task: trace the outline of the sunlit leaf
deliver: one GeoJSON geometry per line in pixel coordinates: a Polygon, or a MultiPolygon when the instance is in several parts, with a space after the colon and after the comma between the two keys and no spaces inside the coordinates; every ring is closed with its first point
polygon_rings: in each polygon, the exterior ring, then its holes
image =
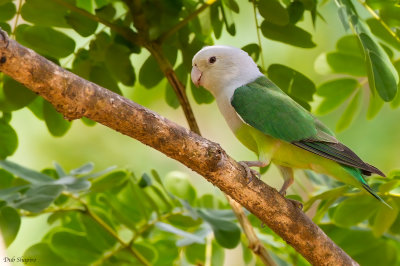
{"type": "Polygon", "coordinates": [[[281,5],[279,1],[273,0],[262,0],[258,1],[258,9],[260,13],[265,19],[265,21],[269,22],[273,24],[283,26],[288,24],[289,22],[289,15],[286,9],[281,5]]]}
{"type": "Polygon", "coordinates": [[[33,184],[48,183],[54,181],[54,179],[48,176],[41,173],[24,167],[20,165],[7,160],[2,160],[0,163],[1,168],[2,168],[12,173],[16,176],[21,178],[33,184]]]}
{"type": "Polygon", "coordinates": [[[269,39],[285,43],[291,45],[304,48],[312,48],[316,46],[316,45],[312,40],[311,34],[304,30],[292,24],[290,24],[283,26],[276,25],[266,21],[261,24],[261,30],[264,36],[269,39]]]}
{"type": "Polygon", "coordinates": [[[350,102],[349,104],[342,115],[336,126],[336,130],[338,131],[342,131],[347,128],[351,124],[359,110],[362,98],[362,90],[359,90],[350,102]]]}
{"type": "Polygon", "coordinates": [[[212,215],[205,210],[199,210],[198,212],[199,216],[209,223],[213,229],[214,235],[217,241],[222,247],[230,249],[235,248],[238,244],[240,240],[240,234],[241,232],[239,227],[234,223],[228,220],[217,217],[212,215]]]}
{"type": "Polygon", "coordinates": [[[375,199],[369,195],[363,195],[361,196],[354,196],[347,199],[340,203],[334,213],[332,219],[334,223],[340,226],[347,227],[355,225],[367,219],[371,216],[377,211],[380,206],[380,202],[375,199]]]}
{"type": "Polygon", "coordinates": [[[17,235],[20,227],[21,221],[20,217],[18,213],[15,209],[8,206],[5,206],[0,208],[0,229],[6,246],[8,246],[13,242],[17,235]]]}
{"type": "Polygon", "coordinates": [[[17,27],[16,36],[17,41],[26,46],[33,49],[37,52],[42,54],[56,59],[65,57],[69,55],[74,52],[75,46],[75,41],[64,33],[55,30],[49,27],[37,26],[29,26],[22,24],[17,27]]]}
{"type": "Polygon", "coordinates": [[[44,101],[43,105],[43,109],[44,119],[46,123],[46,125],[49,131],[52,135],[56,137],[60,137],[64,135],[69,129],[71,127],[72,123],[64,119],[62,114],[56,111],[56,110],[49,102],[45,101],[44,101]]]}
{"type": "Polygon", "coordinates": [[[7,21],[13,18],[16,13],[16,7],[14,3],[9,2],[2,5],[0,5],[0,21],[2,22],[7,21]]]}
{"type": "Polygon", "coordinates": [[[64,18],[69,10],[59,4],[55,1],[39,0],[29,0],[24,3],[21,10],[21,14],[22,18],[26,21],[31,22],[39,26],[48,26],[63,27],[67,28],[71,26],[69,26],[64,18]],[[40,12],[37,11],[40,10],[40,12]]]}
{"type": "Polygon", "coordinates": [[[35,259],[35,265],[41,266],[56,265],[63,266],[67,266],[71,264],[69,263],[68,263],[61,257],[56,254],[51,248],[48,243],[39,243],[30,247],[25,251],[23,257],[28,258],[35,259]]]}
{"type": "Polygon", "coordinates": [[[326,114],[333,110],[342,104],[355,90],[359,85],[358,81],[354,79],[348,78],[344,78],[342,79],[338,79],[329,81],[322,84],[318,87],[317,92],[318,95],[324,97],[323,101],[321,103],[318,107],[316,111],[317,114],[322,115],[326,114]]]}
{"type": "Polygon", "coordinates": [[[107,67],[109,71],[113,74],[115,78],[125,85],[130,86],[134,85],[135,79],[136,79],[134,70],[131,61],[129,57],[131,53],[128,47],[118,44],[111,44],[108,48],[105,54],[105,58],[107,67]]]}
{"type": "Polygon", "coordinates": [[[164,184],[167,190],[174,195],[182,199],[186,200],[190,203],[194,202],[194,201],[196,197],[196,191],[193,187],[189,180],[189,177],[185,174],[181,172],[175,171],[168,173],[164,180],[164,184]]]}
{"type": "Polygon", "coordinates": [[[91,35],[96,31],[98,24],[97,22],[85,16],[75,12],[71,12],[65,16],[65,19],[70,26],[78,33],[83,37],[87,37],[91,35]]]}
{"type": "Polygon", "coordinates": [[[4,159],[9,156],[13,154],[17,148],[18,144],[18,138],[16,133],[14,129],[7,123],[3,120],[0,120],[0,159],[4,159]]]}
{"type": "Polygon", "coordinates": [[[96,249],[92,245],[89,241],[85,235],[76,233],[71,231],[58,231],[53,234],[51,238],[51,243],[52,249],[56,254],[60,256],[65,260],[72,263],[82,263],[89,264],[97,259],[101,256],[101,252],[96,249]]]}
{"type": "Polygon", "coordinates": [[[381,204],[377,212],[375,217],[372,231],[374,235],[374,236],[379,237],[389,229],[392,225],[396,219],[396,216],[397,218],[399,212],[396,204],[390,204],[394,202],[392,201],[388,201],[388,204],[392,206],[392,208],[390,208],[385,205],[381,204]]]}

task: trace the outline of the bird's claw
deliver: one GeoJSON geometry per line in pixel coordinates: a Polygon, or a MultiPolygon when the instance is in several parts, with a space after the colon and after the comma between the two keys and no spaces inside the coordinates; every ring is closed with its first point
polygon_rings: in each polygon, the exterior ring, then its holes
{"type": "Polygon", "coordinates": [[[246,172],[246,178],[249,180],[247,184],[251,183],[253,181],[253,177],[259,178],[259,179],[261,178],[261,174],[257,171],[253,169],[250,168],[244,161],[240,161],[239,164],[243,167],[246,172]]]}
{"type": "Polygon", "coordinates": [[[280,190],[282,191],[279,191],[279,195],[280,193],[284,198],[292,203],[295,207],[300,209],[301,211],[303,208],[303,204],[299,201],[292,199],[284,197],[286,196],[286,190],[284,191],[280,190]]]}

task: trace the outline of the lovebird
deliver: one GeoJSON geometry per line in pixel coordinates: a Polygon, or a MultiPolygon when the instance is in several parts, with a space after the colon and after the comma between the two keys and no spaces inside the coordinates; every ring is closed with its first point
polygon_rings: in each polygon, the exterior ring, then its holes
{"type": "Polygon", "coordinates": [[[191,76],[192,82],[197,86],[202,86],[213,94],[219,108],[227,123],[239,141],[258,156],[258,161],[241,161],[240,164],[245,168],[248,178],[261,175],[249,167],[264,167],[272,163],[278,167],[282,175],[284,182],[279,192],[284,197],[288,188],[294,181],[293,169],[309,169],[315,172],[328,175],[340,181],[365,190],[377,199],[387,205],[371,188],[367,183],[364,177],[373,174],[385,176],[379,169],[363,161],[351,150],[337,140],[333,132],[309,112],[291,98],[263,74],[259,70],[258,66],[246,52],[237,47],[219,46],[208,46],[202,49],[193,57],[191,76]]]}

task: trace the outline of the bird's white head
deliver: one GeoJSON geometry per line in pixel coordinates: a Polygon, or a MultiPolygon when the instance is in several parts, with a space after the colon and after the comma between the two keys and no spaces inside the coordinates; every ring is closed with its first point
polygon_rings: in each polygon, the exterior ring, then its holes
{"type": "Polygon", "coordinates": [[[216,97],[224,90],[230,88],[236,88],[253,81],[257,78],[262,75],[253,59],[244,51],[238,48],[227,46],[215,45],[217,46],[207,46],[200,50],[193,58],[191,76],[193,83],[197,86],[202,86],[211,92],[216,97]]]}

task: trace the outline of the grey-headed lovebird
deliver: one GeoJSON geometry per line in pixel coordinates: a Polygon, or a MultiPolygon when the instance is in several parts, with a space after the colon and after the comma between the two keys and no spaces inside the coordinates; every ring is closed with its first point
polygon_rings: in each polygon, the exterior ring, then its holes
{"type": "Polygon", "coordinates": [[[351,150],[337,140],[333,132],[309,112],[291,98],[263,74],[250,56],[243,50],[227,46],[209,46],[200,50],[193,58],[191,76],[193,83],[198,86],[202,86],[213,94],[220,110],[230,128],[241,143],[258,155],[258,161],[241,161],[249,177],[260,174],[249,167],[264,167],[273,162],[280,170],[285,181],[279,192],[285,196],[287,188],[293,183],[293,169],[310,169],[318,173],[326,174],[343,182],[365,190],[381,201],[386,204],[369,186],[364,177],[373,174],[385,176],[379,169],[363,161],[351,150]]]}

